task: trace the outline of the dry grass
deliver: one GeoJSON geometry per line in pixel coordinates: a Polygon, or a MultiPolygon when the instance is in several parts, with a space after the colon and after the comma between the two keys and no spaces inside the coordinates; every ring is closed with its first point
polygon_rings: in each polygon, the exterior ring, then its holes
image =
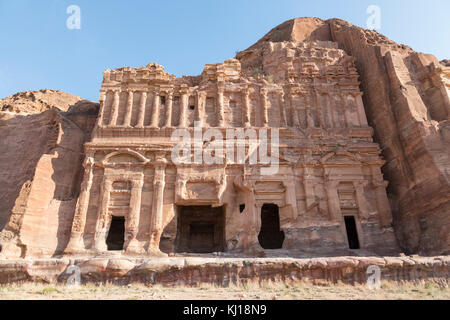
{"type": "Polygon", "coordinates": [[[383,282],[380,290],[371,290],[362,285],[353,286],[342,284],[323,283],[319,285],[305,284],[290,285],[279,283],[268,283],[260,285],[253,283],[245,284],[238,286],[232,286],[225,288],[212,285],[203,285],[197,288],[184,287],[170,288],[159,286],[146,286],[142,284],[136,284],[124,286],[119,286],[111,284],[104,284],[100,285],[90,284],[72,288],[59,284],[52,285],[29,283],[0,286],[0,299],[16,299],[21,300],[32,299],[85,300],[107,300],[111,299],[118,300],[183,300],[187,299],[204,300],[214,299],[223,300],[262,300],[342,299],[346,300],[365,299],[377,300],[420,299],[431,299],[450,300],[450,291],[447,284],[440,285],[427,283],[423,284],[383,282]]]}

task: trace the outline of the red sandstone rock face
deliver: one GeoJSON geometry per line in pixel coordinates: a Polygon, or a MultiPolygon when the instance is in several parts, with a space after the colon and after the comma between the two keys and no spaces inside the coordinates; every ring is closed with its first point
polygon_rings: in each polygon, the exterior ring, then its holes
{"type": "Polygon", "coordinates": [[[450,69],[448,59],[440,62],[432,55],[414,52],[411,48],[395,43],[377,32],[363,29],[341,20],[335,19],[324,21],[317,19],[306,18],[290,20],[273,29],[256,44],[236,56],[242,61],[253,60],[253,67],[263,43],[269,41],[327,40],[337,42],[341,48],[356,59],[355,63],[360,77],[364,103],[369,123],[375,130],[375,140],[382,146],[384,158],[388,161],[383,168],[384,177],[389,181],[388,194],[393,212],[394,225],[399,243],[405,251],[426,254],[450,253],[450,180],[449,176],[450,164],[450,69]]]}
{"type": "Polygon", "coordinates": [[[381,281],[420,281],[440,283],[447,283],[450,259],[447,255],[441,257],[345,257],[304,259],[278,258],[253,259],[249,258],[223,258],[219,257],[209,258],[178,257],[155,259],[103,257],[90,259],[80,258],[74,261],[69,259],[13,260],[0,261],[0,284],[25,282],[66,283],[73,274],[71,267],[75,266],[79,268],[82,283],[114,283],[118,284],[143,283],[149,285],[159,284],[165,286],[197,286],[203,284],[211,284],[225,287],[249,283],[257,283],[261,284],[267,281],[282,282],[292,285],[304,283],[320,284],[330,282],[334,283],[341,282],[348,284],[367,284],[367,268],[372,265],[380,268],[381,281]]]}
{"type": "Polygon", "coordinates": [[[32,91],[20,92],[0,100],[0,111],[17,113],[24,112],[28,114],[43,112],[52,108],[56,108],[63,111],[67,111],[69,107],[77,102],[82,100],[82,98],[56,90],[44,89],[39,91],[32,91]]]}
{"type": "MultiPolygon", "coordinates": [[[[244,77],[265,78],[265,86],[284,81],[281,63],[289,67],[290,60],[280,54],[283,49],[293,53],[314,51],[316,45],[322,48],[319,52],[339,46],[347,54],[341,56],[338,64],[353,68],[353,59],[360,77],[366,114],[370,125],[374,128],[376,141],[381,145],[386,163],[382,170],[389,183],[388,191],[394,218],[394,226],[399,244],[405,251],[429,255],[450,253],[450,189],[449,184],[450,154],[449,87],[450,70],[448,61],[439,62],[433,56],[414,52],[411,48],[398,44],[375,32],[362,29],[340,20],[323,21],[315,18],[292,19],[275,28],[254,45],[237,55],[244,77]]],[[[48,256],[61,252],[67,245],[82,178],[83,144],[89,140],[97,117],[98,105],[84,101],[77,97],[52,90],[16,94],[0,101],[0,201],[0,243],[3,257],[48,256]]],[[[207,65],[203,76],[172,79],[176,85],[198,86],[201,81],[215,74],[222,65],[207,65]]],[[[322,238],[311,231],[310,241],[318,241],[322,238]]],[[[230,70],[237,69],[236,60],[229,60],[230,70]]],[[[112,264],[107,268],[121,271],[123,267],[112,264]]],[[[306,68],[304,72],[311,73],[318,71],[306,68]]],[[[95,225],[95,221],[89,221],[91,230],[95,225]]],[[[381,236],[377,241],[384,242],[381,236]]],[[[296,239],[301,236],[291,235],[296,239]]]]}
{"type": "Polygon", "coordinates": [[[450,100],[450,89],[449,85],[450,69],[439,64],[438,60],[433,56],[415,52],[408,48],[387,42],[376,33],[367,31],[338,20],[331,20],[330,24],[333,40],[338,42],[343,49],[356,58],[356,66],[360,72],[367,115],[370,123],[375,129],[376,139],[380,144],[387,162],[383,169],[386,179],[391,182],[388,190],[393,210],[394,224],[400,244],[407,252],[418,252],[426,254],[450,253],[450,181],[449,177],[450,161],[450,100]]]}
{"type": "Polygon", "coordinates": [[[7,101],[10,107],[6,108],[7,112],[0,112],[0,186],[0,231],[0,243],[3,255],[10,257],[22,257],[26,255],[50,255],[64,249],[71,226],[74,209],[79,192],[81,163],[83,159],[83,144],[89,137],[97,116],[98,104],[86,101],[71,95],[50,90],[37,92],[25,92],[14,95],[17,99],[3,99],[1,103],[7,101]],[[60,109],[53,107],[41,113],[35,113],[47,108],[50,104],[29,102],[28,98],[33,96],[41,101],[51,101],[58,105],[60,109]],[[70,106],[74,100],[76,105],[70,106]],[[20,114],[8,112],[12,110],[20,114]]]}

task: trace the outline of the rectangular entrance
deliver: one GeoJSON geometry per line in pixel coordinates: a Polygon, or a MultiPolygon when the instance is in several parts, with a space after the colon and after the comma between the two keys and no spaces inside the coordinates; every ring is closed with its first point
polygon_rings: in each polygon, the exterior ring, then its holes
{"type": "Polygon", "coordinates": [[[355,218],[354,216],[344,216],[345,225],[346,229],[349,246],[350,249],[359,249],[360,247],[357,230],[355,218]]]}
{"type": "Polygon", "coordinates": [[[224,250],[225,236],[225,217],[223,207],[214,208],[211,206],[179,206],[178,209],[176,246],[176,252],[201,253],[219,252],[224,250]]]}

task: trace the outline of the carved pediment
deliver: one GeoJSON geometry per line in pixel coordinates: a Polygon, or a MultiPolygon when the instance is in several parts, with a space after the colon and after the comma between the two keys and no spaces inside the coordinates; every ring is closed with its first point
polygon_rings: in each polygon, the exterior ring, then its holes
{"type": "Polygon", "coordinates": [[[319,162],[324,165],[360,165],[361,163],[360,157],[347,151],[337,151],[335,152],[331,152],[321,158],[319,162]]]}
{"type": "Polygon", "coordinates": [[[109,154],[105,157],[102,163],[105,166],[123,165],[140,164],[144,164],[148,162],[149,160],[147,159],[142,155],[137,152],[130,150],[124,150],[122,151],[116,151],[109,154]]]}

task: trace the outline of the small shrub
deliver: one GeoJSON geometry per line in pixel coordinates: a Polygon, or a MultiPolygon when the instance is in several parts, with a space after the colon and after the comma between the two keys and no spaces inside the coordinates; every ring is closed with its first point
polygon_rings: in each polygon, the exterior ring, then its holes
{"type": "Polygon", "coordinates": [[[49,295],[60,292],[55,288],[53,287],[46,287],[42,289],[42,294],[45,295],[49,295]]]}

